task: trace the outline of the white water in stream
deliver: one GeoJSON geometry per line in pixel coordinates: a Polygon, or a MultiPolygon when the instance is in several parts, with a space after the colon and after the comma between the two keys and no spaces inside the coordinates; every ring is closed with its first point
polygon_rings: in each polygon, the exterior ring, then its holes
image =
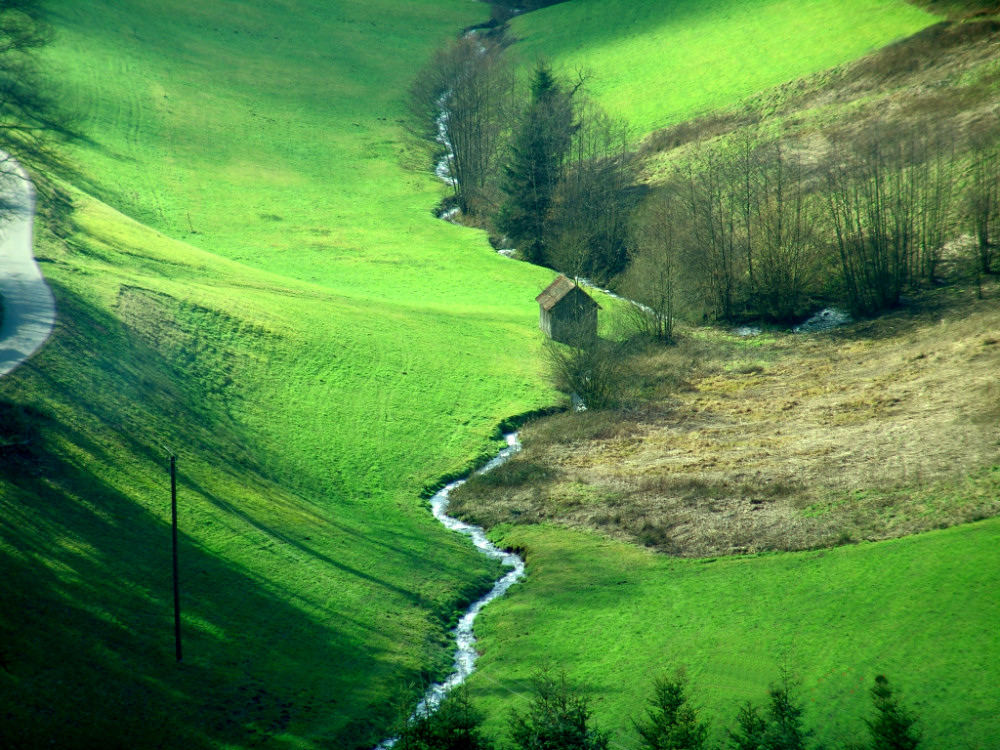
{"type": "MultiPolygon", "coordinates": [[[[525,567],[523,559],[514,553],[501,550],[489,541],[481,527],[466,523],[447,514],[450,493],[467,480],[462,479],[448,484],[433,496],[430,501],[432,513],[446,528],[469,536],[475,545],[484,555],[499,560],[511,570],[498,580],[487,594],[472,604],[461,618],[453,631],[457,646],[453,662],[453,670],[447,679],[428,688],[413,713],[412,718],[426,716],[435,711],[449,691],[463,682],[474,670],[477,657],[473,627],[475,619],[486,604],[505,594],[510,587],[525,575],[525,567]]],[[[500,466],[521,449],[516,432],[505,436],[506,446],[490,461],[475,473],[482,474],[500,466]]],[[[379,744],[375,750],[387,750],[396,744],[398,738],[390,738],[379,744]]]]}
{"type": "MultiPolygon", "coordinates": [[[[481,527],[466,523],[447,514],[450,492],[465,482],[464,478],[446,485],[431,498],[430,503],[433,516],[450,530],[469,536],[477,549],[486,556],[496,559],[511,570],[497,581],[489,592],[470,606],[453,630],[456,641],[456,650],[453,661],[453,671],[445,681],[430,685],[410,718],[427,716],[435,711],[449,691],[463,682],[474,670],[477,657],[473,627],[475,619],[486,604],[505,594],[510,587],[525,575],[524,560],[516,554],[503,551],[491,543],[481,527]]],[[[448,135],[448,113],[447,104],[452,93],[450,89],[441,95],[437,102],[439,114],[436,120],[437,134],[436,139],[445,149],[445,153],[435,166],[435,175],[452,188],[458,185],[453,173],[454,150],[448,135]]],[[[504,463],[521,448],[516,432],[504,436],[507,445],[491,460],[475,473],[483,474],[504,463]]],[[[452,222],[461,211],[455,207],[441,212],[437,217],[452,222]]],[[[374,750],[388,750],[396,745],[398,738],[385,739],[374,750]]]]}
{"type": "MultiPolygon", "coordinates": [[[[447,103],[452,94],[450,89],[442,94],[437,101],[439,112],[436,122],[437,134],[436,139],[445,149],[445,153],[435,166],[435,175],[441,180],[451,187],[457,186],[457,181],[453,174],[454,149],[448,135],[448,128],[449,112],[447,108],[447,103]]],[[[445,214],[439,214],[439,218],[445,218],[445,214]]],[[[453,214],[447,218],[451,218],[453,214]]]]}

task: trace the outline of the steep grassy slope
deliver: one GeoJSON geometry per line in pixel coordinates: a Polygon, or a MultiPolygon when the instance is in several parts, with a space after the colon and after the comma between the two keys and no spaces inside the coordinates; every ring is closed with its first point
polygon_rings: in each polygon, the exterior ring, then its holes
{"type": "Polygon", "coordinates": [[[385,722],[389,699],[403,683],[446,660],[443,630],[454,608],[481,586],[490,566],[432,521],[416,497],[422,483],[474,457],[489,423],[538,403],[519,396],[516,382],[532,380],[520,348],[532,347],[532,316],[493,315],[396,307],[396,320],[371,324],[366,311],[318,287],[248,270],[175,243],[80,197],[79,228],[66,246],[51,240],[41,249],[62,316],[54,339],[35,360],[2,383],[5,442],[2,458],[3,675],[3,735],[33,746],[52,738],[61,746],[87,746],[106,735],[147,747],[164,730],[170,744],[228,741],[240,746],[259,734],[284,736],[293,746],[312,746],[319,736],[349,747],[385,722]],[[172,665],[165,450],[179,452],[186,657],[182,668],[172,665]],[[399,345],[401,339],[441,356],[449,350],[441,341],[458,324],[473,337],[454,346],[455,361],[473,363],[469,376],[439,360],[419,361],[399,345]],[[356,399],[380,410],[372,420],[338,415],[337,379],[372,380],[371,393],[358,385],[356,399]],[[423,401],[397,382],[400,368],[409,368],[415,387],[431,394],[423,401]],[[512,379],[510,389],[479,374],[494,369],[512,379]],[[364,343],[351,343],[346,326],[351,324],[364,343]],[[352,346],[367,353],[344,360],[352,346]]]}
{"type": "MultiPolygon", "coordinates": [[[[734,105],[650,134],[643,145],[648,156],[646,175],[654,183],[688,152],[682,147],[716,138],[737,140],[756,131],[760,124],[773,137],[780,137],[789,151],[806,152],[819,161],[833,149],[838,138],[854,133],[871,133],[877,128],[896,133],[916,132],[940,136],[946,145],[958,148],[958,167],[962,166],[964,143],[970,128],[987,129],[995,123],[1000,65],[1000,21],[990,17],[958,22],[942,22],[860,59],[762,91],[734,105]]],[[[954,266],[955,255],[948,256],[945,266],[954,266]]]]}
{"type": "Polygon", "coordinates": [[[935,17],[901,0],[699,0],[636,3],[623,0],[576,0],[526,15],[512,23],[513,34],[523,40],[513,48],[527,62],[542,54],[562,69],[590,71],[589,90],[603,106],[632,123],[640,135],[717,107],[726,106],[762,89],[851,60],[934,23],[935,17]]]}
{"type": "Polygon", "coordinates": [[[458,2],[356,2],[338,3],[336,10],[317,0],[279,3],[221,2],[192,11],[188,2],[98,2],[85,6],[66,0],[52,0],[60,41],[48,56],[53,67],[65,73],[67,105],[84,115],[89,139],[72,153],[86,171],[96,195],[141,222],[210,251],[357,296],[434,300],[446,291],[451,301],[478,303],[497,276],[483,280],[480,259],[455,250],[487,247],[482,236],[436,222],[429,208],[444,194],[441,186],[427,176],[428,156],[422,145],[407,137],[398,123],[412,72],[435,46],[486,12],[480,6],[458,2]]]}
{"type": "Polygon", "coordinates": [[[422,485],[467,464],[485,449],[498,421],[553,399],[538,372],[535,296],[552,274],[497,257],[480,235],[434,220],[431,210],[442,190],[396,121],[412,67],[436,45],[484,11],[471,3],[326,3],[77,3],[50,3],[58,41],[46,54],[88,139],[72,148],[80,173],[66,189],[78,205],[74,226],[41,235],[39,252],[57,297],[60,321],[52,342],[32,363],[0,383],[3,412],[0,559],[3,580],[0,744],[88,746],[105,737],[133,746],[186,745],[364,746],[384,731],[392,698],[403,684],[448,663],[445,630],[456,606],[482,585],[491,566],[435,523],[417,498],[422,485]],[[180,453],[183,593],[187,642],[183,667],[172,664],[165,449],[180,453]],[[137,223],[76,189],[81,188],[146,224],[137,223]],[[371,55],[382,44],[397,54],[371,55]]]}

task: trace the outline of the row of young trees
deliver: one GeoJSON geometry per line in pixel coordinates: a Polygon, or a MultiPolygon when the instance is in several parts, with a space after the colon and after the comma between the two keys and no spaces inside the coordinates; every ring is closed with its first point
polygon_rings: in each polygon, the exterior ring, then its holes
{"type": "MultiPolygon", "coordinates": [[[[585,697],[562,675],[543,672],[534,677],[532,699],[524,710],[512,710],[507,723],[508,743],[500,744],[481,728],[486,715],[474,708],[464,687],[450,694],[435,713],[414,717],[401,723],[396,747],[400,750],[493,750],[502,747],[512,750],[607,750],[611,745],[609,734],[592,725],[592,713],[585,697]]],[[[722,746],[710,742],[710,725],[689,701],[687,680],[682,669],[656,680],[644,715],[631,721],[643,750],[706,750],[717,747],[732,750],[805,750],[813,746],[814,731],[804,725],[804,712],[787,671],[769,688],[767,705],[760,707],[748,701],[737,712],[735,726],[726,729],[722,746]]],[[[865,721],[868,739],[848,743],[844,750],[916,750],[921,743],[915,716],[899,703],[886,677],[878,675],[871,689],[872,713],[865,721]]]]}
{"type": "Polygon", "coordinates": [[[525,260],[559,268],[567,273],[591,276],[606,280],[623,271],[628,261],[628,223],[642,193],[635,183],[639,164],[629,145],[627,128],[585,98],[583,74],[571,81],[559,78],[545,62],[537,63],[526,91],[519,84],[503,51],[507,40],[501,35],[483,37],[473,33],[441,50],[417,78],[411,89],[411,109],[423,134],[444,143],[453,202],[469,220],[481,223],[518,248],[525,260]]]}
{"type": "Polygon", "coordinates": [[[974,239],[962,259],[974,275],[996,273],[1000,223],[1000,129],[980,127],[956,141],[954,135],[874,127],[870,132],[846,134],[833,138],[825,154],[792,153],[780,143],[745,134],[739,142],[704,146],[674,170],[663,186],[645,204],[632,228],[633,259],[629,289],[632,296],[652,308],[658,335],[669,339],[676,309],[686,306],[726,320],[750,317],[787,321],[805,313],[817,297],[841,297],[857,314],[870,315],[897,305],[905,291],[934,281],[939,274],[948,242],[966,233],[974,239]]]}

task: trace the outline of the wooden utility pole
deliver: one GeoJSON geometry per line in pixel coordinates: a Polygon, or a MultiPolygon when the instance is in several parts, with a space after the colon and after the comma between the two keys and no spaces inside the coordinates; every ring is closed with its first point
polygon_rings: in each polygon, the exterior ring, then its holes
{"type": "Polygon", "coordinates": [[[174,614],[175,646],[177,663],[182,662],[181,625],[178,564],[178,534],[177,511],[176,482],[176,457],[171,453],[170,460],[171,497],[172,531],[172,550],[174,614]]]}

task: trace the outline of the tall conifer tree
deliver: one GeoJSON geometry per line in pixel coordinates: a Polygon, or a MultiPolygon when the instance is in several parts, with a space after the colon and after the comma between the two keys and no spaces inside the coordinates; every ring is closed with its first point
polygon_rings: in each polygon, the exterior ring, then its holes
{"type": "Polygon", "coordinates": [[[539,62],[534,72],[531,89],[531,100],[513,138],[510,161],[505,169],[504,193],[508,194],[498,216],[498,226],[521,250],[529,262],[542,263],[546,261],[545,226],[554,192],[562,174],[563,164],[570,147],[576,127],[572,93],[556,79],[547,63],[539,62]]]}
{"type": "Polygon", "coordinates": [[[874,716],[866,721],[871,737],[871,749],[876,750],[915,750],[919,745],[919,735],[915,728],[916,719],[900,705],[891,688],[886,677],[878,675],[871,691],[874,707],[874,716]]]}

